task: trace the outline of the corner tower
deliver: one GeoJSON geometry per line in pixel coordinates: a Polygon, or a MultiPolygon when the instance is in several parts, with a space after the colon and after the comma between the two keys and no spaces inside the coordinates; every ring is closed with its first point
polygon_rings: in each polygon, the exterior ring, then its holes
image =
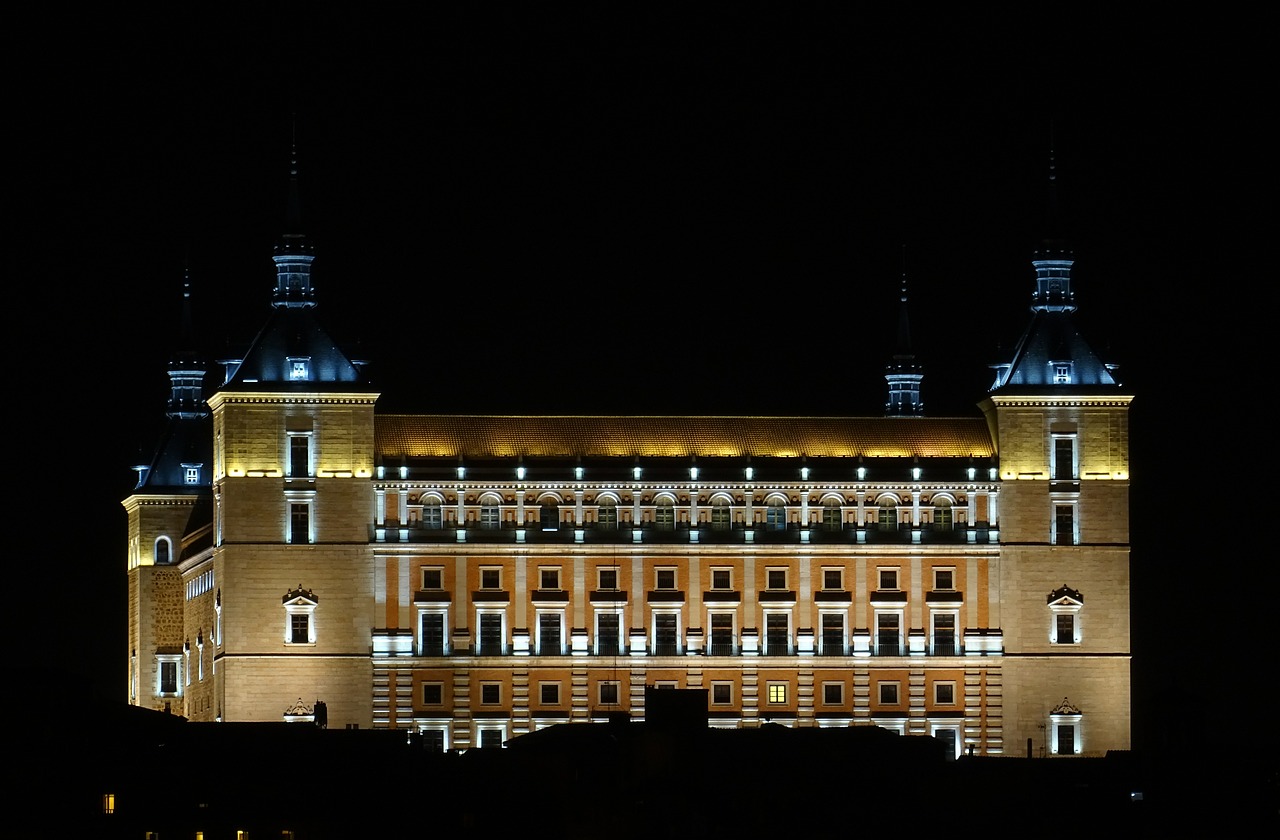
{"type": "Polygon", "coordinates": [[[214,569],[221,591],[222,632],[218,640],[217,704],[223,720],[278,721],[299,702],[325,701],[331,722],[369,726],[372,718],[368,683],[373,572],[368,551],[368,523],[373,520],[374,392],[365,381],[363,365],[341,351],[315,317],[317,302],[311,276],[314,248],[302,229],[296,155],[291,162],[286,229],[275,249],[276,282],[268,320],[243,357],[226,362],[226,379],[209,400],[213,423],[214,569]]]}
{"type": "MultiPolygon", "coordinates": [[[[1025,732],[1043,728],[1049,754],[1075,755],[1093,743],[1130,744],[1130,491],[1129,406],[1134,396],[1118,382],[1113,366],[1101,360],[1073,323],[1077,305],[1072,281],[1073,255],[1061,237],[1048,237],[1034,253],[1035,283],[1031,300],[1031,320],[1009,359],[994,366],[996,377],[982,405],[999,458],[1002,561],[999,575],[1005,599],[1004,634],[1010,655],[1005,684],[1006,716],[1025,732]]],[[[1050,188],[1051,221],[1055,220],[1056,186],[1051,167],[1050,188]]]]}
{"type": "Polygon", "coordinates": [[[211,420],[204,398],[206,367],[195,347],[189,275],[184,278],[179,329],[183,348],[173,354],[167,367],[170,385],[165,427],[150,459],[134,467],[139,477],[132,493],[122,502],[128,517],[127,575],[128,579],[128,703],[181,714],[184,695],[184,661],[190,654],[185,626],[181,560],[207,547],[211,509],[211,420]]]}

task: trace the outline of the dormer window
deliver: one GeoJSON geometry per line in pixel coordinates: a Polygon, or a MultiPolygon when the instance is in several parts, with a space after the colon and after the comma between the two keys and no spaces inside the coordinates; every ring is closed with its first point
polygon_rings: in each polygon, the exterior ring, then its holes
{"type": "Polygon", "coordinates": [[[1073,370],[1073,363],[1069,361],[1054,361],[1050,363],[1053,373],[1053,384],[1070,384],[1073,380],[1072,376],[1073,370]]]}
{"type": "Polygon", "coordinates": [[[305,381],[310,379],[310,357],[289,357],[287,361],[288,367],[288,378],[292,381],[305,381]]]}
{"type": "Polygon", "coordinates": [[[182,464],[185,485],[196,485],[200,483],[200,464],[182,464]]]}

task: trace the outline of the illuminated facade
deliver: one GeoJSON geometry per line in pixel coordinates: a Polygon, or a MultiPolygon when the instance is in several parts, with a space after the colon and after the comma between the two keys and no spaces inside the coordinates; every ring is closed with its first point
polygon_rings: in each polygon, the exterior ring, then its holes
{"type": "Polygon", "coordinates": [[[202,720],[249,721],[326,718],[329,726],[412,729],[443,750],[493,745],[553,723],[603,721],[622,711],[643,719],[646,685],[705,689],[712,726],[881,727],[940,737],[958,753],[1092,755],[1130,747],[1129,514],[1128,394],[1074,329],[1070,255],[1054,249],[1036,254],[1031,324],[972,417],[929,417],[920,403],[921,373],[904,341],[889,363],[884,417],[480,416],[381,414],[361,362],[342,354],[315,319],[310,246],[295,217],[276,252],[277,284],[267,325],[206,400],[198,355],[184,350],[171,365],[170,429],[124,505],[129,519],[129,702],[202,720]]]}

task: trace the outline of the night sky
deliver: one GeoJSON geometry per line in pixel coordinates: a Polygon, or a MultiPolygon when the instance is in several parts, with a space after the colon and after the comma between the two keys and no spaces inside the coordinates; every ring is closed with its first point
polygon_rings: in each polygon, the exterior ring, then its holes
{"type": "MultiPolygon", "coordinates": [[[[198,340],[210,361],[240,352],[267,317],[292,146],[298,150],[304,226],[314,242],[318,316],[355,355],[369,359],[387,410],[880,415],[904,274],[928,414],[971,414],[1029,318],[1033,250],[1045,233],[1051,149],[1063,227],[1075,256],[1079,328],[1133,392],[1135,736],[1139,746],[1167,745],[1166,704],[1209,702],[1214,692],[1181,670],[1200,665],[1165,646],[1167,607],[1220,582],[1195,575],[1197,513],[1182,506],[1170,522],[1166,494],[1212,496],[1209,483],[1186,484],[1187,469],[1213,468],[1218,441],[1202,413],[1235,401],[1217,382],[1222,354],[1246,357],[1262,340],[1228,325],[1244,233],[1221,233],[1250,210],[1254,187],[1255,77],[1224,33],[1248,30],[1248,22],[1147,21],[1135,13],[1055,21],[973,6],[939,16],[929,4],[875,17],[844,5],[743,3],[677,12],[650,5],[564,6],[372,20],[343,10],[232,18],[212,8],[167,18],[86,20],[47,50],[43,81],[19,96],[31,151],[10,162],[35,187],[25,215],[42,241],[15,311],[24,370],[55,416],[31,415],[33,440],[51,450],[31,510],[22,517],[40,541],[20,563],[69,588],[30,599],[61,652],[37,669],[73,663],[75,695],[117,702],[125,697],[125,499],[138,461],[162,424],[184,272],[190,275],[198,340]],[[50,576],[49,560],[72,564],[75,574],[50,576]],[[1186,453],[1188,425],[1199,443],[1186,453]]],[[[1196,602],[1182,634],[1207,639],[1213,604],[1196,602]]]]}

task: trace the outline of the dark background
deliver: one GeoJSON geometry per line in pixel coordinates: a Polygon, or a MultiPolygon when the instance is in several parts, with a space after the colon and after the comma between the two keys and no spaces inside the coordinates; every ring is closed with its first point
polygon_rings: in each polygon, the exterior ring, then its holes
{"type": "Polygon", "coordinates": [[[11,355],[23,376],[9,408],[43,463],[12,524],[29,542],[14,558],[27,583],[8,594],[35,632],[25,651],[52,698],[119,702],[126,696],[125,497],[162,424],[184,272],[190,275],[198,336],[210,361],[240,352],[267,317],[274,278],[271,249],[282,230],[291,146],[298,148],[305,227],[313,238],[319,316],[355,355],[371,359],[384,410],[879,415],[904,274],[928,414],[971,414],[1029,318],[1033,250],[1045,232],[1050,149],[1075,266],[1079,327],[1133,394],[1134,745],[1154,752],[1262,743],[1223,710],[1243,708],[1268,678],[1235,662],[1258,645],[1254,536],[1228,527],[1250,491],[1229,482],[1257,449],[1248,436],[1271,402],[1250,371],[1264,348],[1254,320],[1270,298],[1240,260],[1257,235],[1270,168],[1256,165],[1266,94],[1246,38],[1256,21],[1162,18],[1137,10],[1045,18],[1017,9],[938,10],[922,3],[874,14],[844,5],[744,3],[720,6],[540,5],[373,16],[318,7],[236,16],[216,8],[43,22],[28,33],[31,59],[16,72],[14,177],[19,256],[32,262],[10,286],[11,355]]]}

